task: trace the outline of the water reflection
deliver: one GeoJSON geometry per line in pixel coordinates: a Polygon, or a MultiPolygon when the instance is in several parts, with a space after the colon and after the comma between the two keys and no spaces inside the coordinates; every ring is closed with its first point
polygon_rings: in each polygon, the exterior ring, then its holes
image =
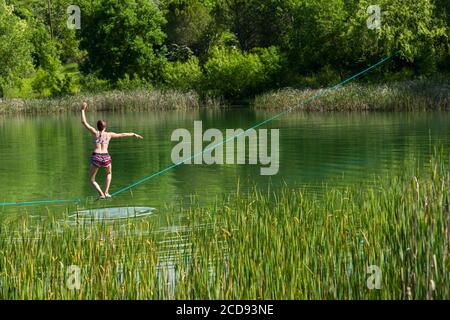
{"type": "MultiPolygon", "coordinates": [[[[242,188],[256,184],[265,189],[270,182],[273,186],[285,183],[293,187],[304,186],[320,191],[324,184],[352,185],[366,182],[368,177],[401,171],[405,161],[411,159],[426,159],[433,151],[435,145],[450,146],[450,113],[316,113],[294,112],[269,124],[265,128],[280,128],[280,170],[276,176],[260,176],[260,165],[181,165],[122,194],[111,201],[110,206],[119,207],[128,205],[160,207],[166,204],[185,200],[194,193],[204,203],[213,203],[216,197],[235,192],[238,179],[242,188]]],[[[0,119],[0,201],[11,201],[53,199],[85,199],[96,195],[87,179],[92,140],[82,127],[76,114],[48,116],[24,116],[0,119]]],[[[110,152],[113,158],[113,175],[112,192],[129,185],[162,169],[171,164],[171,150],[176,143],[170,140],[171,133],[178,128],[192,129],[195,120],[202,120],[204,128],[231,129],[248,128],[254,124],[273,115],[272,113],[247,109],[231,110],[199,110],[183,112],[169,112],[111,113],[91,114],[89,119],[108,118],[111,131],[133,131],[142,133],[146,139],[139,142],[127,139],[115,141],[110,145],[110,152]]],[[[17,213],[17,207],[4,209],[17,213]]],[[[99,182],[104,178],[100,172],[99,182]]]]}
{"type": "MultiPolygon", "coordinates": [[[[442,146],[448,150],[450,143],[450,113],[309,113],[297,112],[271,123],[266,128],[280,128],[280,170],[277,176],[269,177],[259,175],[259,166],[237,165],[182,165],[107,202],[107,207],[96,208],[89,200],[76,208],[63,205],[41,206],[4,207],[0,213],[3,217],[29,215],[38,222],[50,213],[63,214],[72,222],[77,221],[98,223],[137,220],[146,218],[158,220],[157,228],[147,232],[158,235],[158,260],[155,266],[149,266],[146,257],[141,257],[142,265],[134,272],[155,268],[161,297],[176,298],[176,283],[183,280],[185,270],[176,269],[179,261],[188,266],[197,252],[190,241],[193,232],[212,229],[211,225],[189,221],[175,209],[191,205],[193,195],[200,205],[207,204],[236,191],[237,182],[240,181],[240,192],[244,193],[255,185],[264,189],[282,184],[292,187],[305,187],[319,193],[326,186],[362,185],[375,182],[373,177],[402,172],[405,162],[416,160],[423,165],[435,146],[442,146]],[[172,219],[166,223],[163,212],[170,212],[172,219]]],[[[78,115],[15,117],[0,121],[0,201],[88,198],[94,193],[87,178],[91,140],[79,123],[78,115]]],[[[194,120],[202,120],[204,128],[233,129],[250,127],[257,122],[270,117],[271,113],[249,110],[199,110],[184,112],[118,113],[96,114],[90,118],[107,118],[113,131],[133,131],[143,133],[145,140],[138,143],[130,139],[112,142],[110,151],[113,157],[113,188],[117,189],[135,182],[172,163],[169,155],[174,144],[170,140],[172,131],[179,128],[192,128],[194,120]]],[[[221,268],[226,268],[227,246],[216,243],[220,250],[208,262],[208,275],[212,282],[221,268]]],[[[131,236],[120,234],[120,228],[111,234],[112,237],[131,236]]],[[[119,268],[118,281],[124,281],[123,270],[119,268]]],[[[138,238],[146,235],[137,231],[132,235],[138,238]]],[[[139,283],[142,279],[138,275],[135,280],[139,283]]],[[[32,234],[39,239],[39,231],[32,234]]],[[[350,261],[347,269],[352,272],[350,261]]]]}

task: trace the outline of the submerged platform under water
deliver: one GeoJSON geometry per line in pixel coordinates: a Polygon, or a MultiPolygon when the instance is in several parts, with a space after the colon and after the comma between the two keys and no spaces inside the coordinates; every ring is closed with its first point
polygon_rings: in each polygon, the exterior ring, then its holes
{"type": "Polygon", "coordinates": [[[123,219],[138,218],[147,216],[152,214],[156,209],[152,207],[141,207],[128,206],[124,207],[118,207],[98,208],[82,210],[73,213],[68,217],[73,219],[94,220],[118,220],[123,219]]]}

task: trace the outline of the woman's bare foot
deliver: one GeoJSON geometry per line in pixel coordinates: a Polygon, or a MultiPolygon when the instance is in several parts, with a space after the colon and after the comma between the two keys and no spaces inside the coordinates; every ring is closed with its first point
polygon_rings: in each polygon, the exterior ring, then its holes
{"type": "Polygon", "coordinates": [[[99,195],[97,199],[98,200],[105,200],[106,198],[106,197],[105,193],[101,192],[100,194],[99,192],[99,195]]]}
{"type": "Polygon", "coordinates": [[[105,193],[105,197],[107,198],[111,198],[112,197],[109,193],[105,193]]]}

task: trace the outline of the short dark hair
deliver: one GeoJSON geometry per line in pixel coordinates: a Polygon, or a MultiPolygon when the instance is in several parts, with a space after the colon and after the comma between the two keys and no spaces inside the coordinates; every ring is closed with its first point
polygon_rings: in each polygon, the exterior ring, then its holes
{"type": "Polygon", "coordinates": [[[107,126],[107,122],[104,120],[98,120],[97,125],[97,127],[99,131],[103,131],[106,127],[107,126]]]}

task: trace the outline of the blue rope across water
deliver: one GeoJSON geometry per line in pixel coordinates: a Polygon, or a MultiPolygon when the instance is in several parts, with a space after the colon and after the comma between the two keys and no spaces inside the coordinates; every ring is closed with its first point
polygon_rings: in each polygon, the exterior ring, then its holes
{"type": "Polygon", "coordinates": [[[8,202],[0,202],[0,206],[13,205],[36,205],[40,204],[59,203],[78,203],[82,201],[79,199],[75,199],[73,200],[46,200],[28,201],[8,202]]]}
{"type": "MultiPolygon", "coordinates": [[[[220,142],[184,160],[174,164],[170,165],[159,171],[152,174],[151,175],[140,180],[111,194],[113,197],[118,195],[149,180],[158,176],[169,170],[182,164],[187,161],[192,160],[203,154],[204,152],[209,151],[230,141],[244,134],[248,131],[257,128],[278,118],[290,112],[295,109],[291,107],[281,112],[270,118],[256,124],[244,131],[220,142]]],[[[314,95],[304,100],[303,104],[305,104],[316,99],[321,96],[329,92],[337,89],[356,78],[381,65],[391,59],[399,53],[399,51],[390,56],[386,57],[375,64],[352,76],[334,86],[320,91],[314,95]]]]}
{"type": "MultiPolygon", "coordinates": [[[[257,123],[249,128],[212,146],[209,147],[202,151],[197,153],[192,156],[181,161],[170,165],[157,172],[154,173],[142,179],[111,194],[112,198],[143,183],[148,181],[190,160],[192,160],[203,154],[204,152],[209,151],[227,143],[228,142],[244,134],[250,130],[257,128],[278,118],[292,111],[299,106],[288,108],[277,114],[261,122],[257,123]]],[[[334,86],[320,91],[303,101],[302,105],[310,102],[322,96],[327,93],[335,90],[341,87],[347,83],[372,70],[383,64],[399,54],[399,50],[392,55],[387,57],[386,57],[375,64],[352,76],[339,83],[334,86]]],[[[79,203],[81,199],[77,199],[73,200],[43,200],[35,201],[13,202],[0,202],[0,206],[11,205],[28,205],[39,204],[62,203],[79,203]]]]}

